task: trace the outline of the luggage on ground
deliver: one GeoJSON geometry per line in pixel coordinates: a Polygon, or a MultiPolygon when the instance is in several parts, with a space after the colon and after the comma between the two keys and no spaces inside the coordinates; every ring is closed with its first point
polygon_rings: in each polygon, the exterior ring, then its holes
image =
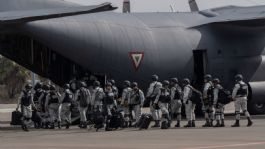
{"type": "Polygon", "coordinates": [[[152,120],[152,115],[150,114],[142,114],[137,125],[141,131],[141,129],[148,129],[150,124],[152,120]]]}
{"type": "Polygon", "coordinates": [[[12,112],[11,123],[9,124],[14,125],[22,125],[22,120],[21,122],[22,114],[22,113],[18,111],[14,111],[12,112]]]}

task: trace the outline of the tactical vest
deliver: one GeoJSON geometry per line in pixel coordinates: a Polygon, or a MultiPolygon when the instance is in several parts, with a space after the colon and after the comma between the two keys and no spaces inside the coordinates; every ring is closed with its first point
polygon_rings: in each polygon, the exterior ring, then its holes
{"type": "Polygon", "coordinates": [[[102,99],[102,96],[99,96],[103,94],[102,91],[104,91],[100,89],[102,88],[97,88],[95,94],[95,101],[100,101],[101,103],[102,99]]]}
{"type": "Polygon", "coordinates": [[[42,102],[40,103],[41,105],[42,112],[45,112],[45,108],[46,98],[48,94],[47,92],[44,92],[44,95],[40,101],[42,102]]]}
{"type": "Polygon", "coordinates": [[[51,91],[50,96],[49,104],[56,103],[56,104],[59,103],[59,98],[57,94],[53,92],[52,93],[51,91]]]}
{"type": "Polygon", "coordinates": [[[246,97],[248,93],[248,88],[247,84],[243,83],[245,84],[240,84],[240,87],[237,93],[237,96],[244,97],[246,97]]]}
{"type": "Polygon", "coordinates": [[[112,90],[114,94],[114,98],[118,98],[119,94],[118,89],[115,85],[114,87],[113,85],[112,90]]]}
{"type": "Polygon", "coordinates": [[[79,105],[82,107],[87,107],[89,103],[88,103],[87,99],[89,95],[89,91],[85,88],[81,88],[79,91],[79,98],[78,96],[79,100],[79,105]]]}
{"type": "Polygon", "coordinates": [[[24,106],[30,106],[31,102],[31,96],[32,98],[31,93],[32,92],[29,92],[23,91],[23,95],[21,99],[21,105],[24,106]]]}
{"type": "Polygon", "coordinates": [[[114,99],[115,101],[114,97],[114,93],[110,92],[112,93],[105,92],[105,94],[104,103],[108,105],[114,104],[114,99]]]}
{"type": "Polygon", "coordinates": [[[176,91],[175,89],[174,99],[181,99],[181,94],[178,89],[178,88],[175,87],[176,91]]]}
{"type": "Polygon", "coordinates": [[[207,97],[209,98],[213,98],[213,92],[214,88],[211,82],[210,85],[210,86],[207,91],[207,97]]]}
{"type": "Polygon", "coordinates": [[[42,94],[43,93],[42,90],[37,90],[34,95],[33,100],[35,104],[39,104],[39,98],[42,94]]]}
{"type": "Polygon", "coordinates": [[[67,91],[66,90],[64,98],[62,102],[63,103],[72,103],[73,98],[73,94],[67,91]]]}
{"type": "Polygon", "coordinates": [[[136,92],[134,89],[134,93],[130,96],[133,96],[131,97],[132,99],[132,103],[130,104],[134,104],[137,105],[141,104],[141,101],[140,97],[141,99],[140,94],[139,88],[136,92]]]}
{"type": "Polygon", "coordinates": [[[159,96],[159,101],[163,103],[169,103],[170,101],[170,94],[169,89],[162,88],[161,91],[160,98],[159,96]]]}

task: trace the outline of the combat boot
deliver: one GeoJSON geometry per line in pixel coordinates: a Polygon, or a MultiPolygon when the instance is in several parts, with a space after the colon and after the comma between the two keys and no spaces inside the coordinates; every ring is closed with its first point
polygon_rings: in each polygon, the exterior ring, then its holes
{"type": "Polygon", "coordinates": [[[49,130],[50,129],[55,129],[55,127],[54,123],[51,123],[49,130]]]}
{"type": "Polygon", "coordinates": [[[70,124],[71,123],[67,122],[66,127],[66,129],[69,129],[70,128],[70,124]]]}
{"type": "Polygon", "coordinates": [[[49,123],[47,121],[45,124],[45,128],[43,129],[49,129],[49,123]]]}
{"type": "Polygon", "coordinates": [[[216,126],[215,124],[213,127],[221,127],[220,120],[217,120],[216,126]]]}
{"type": "Polygon", "coordinates": [[[220,127],[225,127],[225,123],[223,118],[221,121],[221,123],[220,127]]]}
{"type": "Polygon", "coordinates": [[[240,127],[239,120],[235,120],[237,121],[230,127],[240,127]]]}
{"type": "Polygon", "coordinates": [[[130,123],[126,121],[125,123],[124,121],[124,125],[123,128],[128,128],[129,124],[130,123]]]}
{"type": "Polygon", "coordinates": [[[192,127],[192,121],[187,121],[189,122],[185,125],[184,126],[185,128],[192,127]]]}
{"type": "Polygon", "coordinates": [[[208,127],[213,127],[213,120],[210,120],[209,124],[210,126],[208,127]]]}
{"type": "Polygon", "coordinates": [[[62,122],[58,121],[58,128],[61,129],[61,123],[62,122]]]}
{"type": "Polygon", "coordinates": [[[247,118],[248,122],[247,127],[249,127],[253,125],[253,123],[250,117],[247,118]]]}
{"type": "Polygon", "coordinates": [[[169,128],[168,125],[167,121],[162,121],[161,128],[162,129],[168,129],[169,128]]]}
{"type": "Polygon", "coordinates": [[[195,120],[192,120],[192,127],[196,127],[195,122],[195,120]]]}
{"type": "Polygon", "coordinates": [[[206,123],[201,127],[210,127],[210,123],[209,120],[206,120],[206,123]]]}
{"type": "Polygon", "coordinates": [[[29,131],[27,126],[25,124],[23,130],[27,132],[29,131]]]}
{"type": "Polygon", "coordinates": [[[82,129],[83,127],[83,129],[87,129],[87,122],[84,122],[83,125],[82,129]]]}
{"type": "Polygon", "coordinates": [[[154,125],[152,126],[153,128],[158,127],[160,127],[160,121],[158,120],[156,120],[154,125]]]}
{"type": "Polygon", "coordinates": [[[180,127],[180,121],[177,121],[176,125],[174,126],[176,127],[180,127]]]}

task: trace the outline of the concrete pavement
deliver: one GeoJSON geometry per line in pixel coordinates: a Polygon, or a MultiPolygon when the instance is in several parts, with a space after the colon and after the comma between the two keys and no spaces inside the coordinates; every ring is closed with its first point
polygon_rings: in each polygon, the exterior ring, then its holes
{"type": "MultiPolygon", "coordinates": [[[[97,132],[93,129],[89,130],[81,130],[75,126],[68,130],[63,129],[61,130],[39,130],[31,129],[30,132],[23,132],[20,128],[10,127],[7,122],[4,124],[0,122],[0,145],[0,149],[73,149],[71,148],[80,149],[158,149],[251,149],[265,149],[265,115],[261,116],[254,116],[254,127],[246,127],[246,120],[241,120],[241,128],[231,128],[230,125],[234,123],[233,117],[229,116],[228,115],[226,123],[227,127],[223,128],[202,128],[201,126],[204,122],[201,118],[196,122],[197,128],[188,129],[186,128],[173,128],[166,130],[157,129],[151,128],[147,130],[140,131],[134,128],[117,130],[118,131],[106,132],[103,130],[97,132]]],[[[5,117],[6,121],[10,117],[10,113],[0,113],[1,118],[5,117]]],[[[182,125],[186,124],[183,120],[182,125]]]]}

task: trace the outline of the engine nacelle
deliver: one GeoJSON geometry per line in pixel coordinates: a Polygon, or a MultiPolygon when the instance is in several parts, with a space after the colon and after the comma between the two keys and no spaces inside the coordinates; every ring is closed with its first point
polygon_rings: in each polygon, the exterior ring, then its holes
{"type": "Polygon", "coordinates": [[[265,112],[265,81],[262,81],[258,82],[250,82],[249,85],[249,99],[248,106],[250,113],[255,114],[264,114],[265,112]]]}

